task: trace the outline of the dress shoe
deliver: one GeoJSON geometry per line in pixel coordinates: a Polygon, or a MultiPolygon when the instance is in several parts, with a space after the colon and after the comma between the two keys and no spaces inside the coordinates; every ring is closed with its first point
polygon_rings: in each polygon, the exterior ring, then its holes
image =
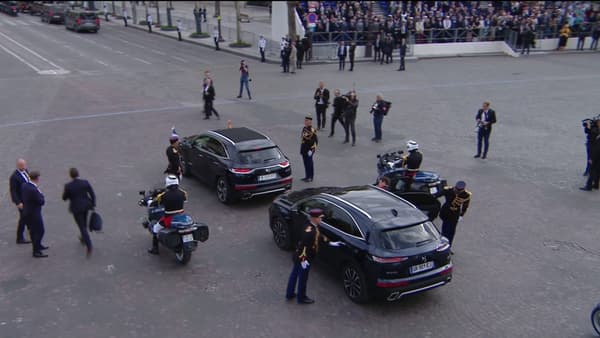
{"type": "Polygon", "coordinates": [[[203,120],[208,120],[211,118],[207,117],[204,117],[203,120]]]}
{"type": "Polygon", "coordinates": [[[242,96],[240,95],[238,96],[236,97],[238,98],[242,98],[242,96]]]}
{"type": "Polygon", "coordinates": [[[592,189],[587,187],[580,187],[579,189],[583,191],[592,191],[592,189]]]}
{"type": "Polygon", "coordinates": [[[40,248],[42,250],[46,250],[50,248],[47,246],[41,245],[40,248]]]}
{"type": "Polygon", "coordinates": [[[220,116],[218,115],[216,115],[216,119],[219,120],[220,120],[220,116]]]}
{"type": "Polygon", "coordinates": [[[308,178],[302,178],[301,180],[305,182],[309,181],[308,180],[308,178]]]}
{"type": "Polygon", "coordinates": [[[78,238],[81,245],[85,245],[85,243],[82,237],[80,235],[78,238]]]}
{"type": "Polygon", "coordinates": [[[486,159],[487,157],[488,156],[484,155],[480,158],[482,159],[486,159]]]}
{"type": "Polygon", "coordinates": [[[353,142],[352,144],[353,148],[355,146],[355,142],[353,142]]]}
{"type": "Polygon", "coordinates": [[[477,154],[472,157],[476,158],[480,158],[480,156],[481,155],[477,154]]]}
{"type": "Polygon", "coordinates": [[[290,296],[286,295],[286,300],[291,300],[295,298],[296,298],[297,294],[295,293],[294,293],[290,296]]]}
{"type": "Polygon", "coordinates": [[[350,143],[348,142],[350,141],[346,140],[342,143],[345,144],[350,143]]]}
{"type": "Polygon", "coordinates": [[[93,250],[92,248],[87,248],[86,253],[86,258],[90,258],[92,254],[93,250]]]}
{"type": "Polygon", "coordinates": [[[311,178],[307,178],[305,182],[311,182],[314,180],[311,178]]]}
{"type": "Polygon", "coordinates": [[[334,136],[334,134],[329,134],[328,137],[330,138],[334,136]]]}
{"type": "Polygon", "coordinates": [[[313,304],[314,302],[314,300],[308,297],[304,297],[302,300],[298,300],[298,304],[313,304]]]}
{"type": "Polygon", "coordinates": [[[17,239],[16,242],[16,244],[29,244],[32,242],[24,239],[17,239]]]}
{"type": "Polygon", "coordinates": [[[37,253],[33,253],[33,257],[36,258],[43,258],[48,257],[48,255],[41,252],[35,252],[37,253]]]}
{"type": "Polygon", "coordinates": [[[159,253],[159,252],[158,248],[153,247],[153,248],[148,249],[148,253],[155,255],[158,255],[159,253]]]}
{"type": "Polygon", "coordinates": [[[251,98],[253,97],[249,96],[249,100],[253,99],[251,98]]]}
{"type": "Polygon", "coordinates": [[[378,139],[374,140],[374,142],[379,143],[381,143],[381,139],[378,139]]]}

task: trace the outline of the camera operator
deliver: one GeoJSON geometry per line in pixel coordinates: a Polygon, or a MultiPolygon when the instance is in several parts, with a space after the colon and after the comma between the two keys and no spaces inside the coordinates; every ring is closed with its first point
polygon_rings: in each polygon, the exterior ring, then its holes
{"type": "Polygon", "coordinates": [[[333,105],[334,109],[332,116],[331,127],[331,131],[328,137],[333,137],[335,130],[335,124],[338,120],[342,125],[343,129],[345,125],[343,117],[344,109],[346,104],[346,100],[345,96],[341,96],[339,89],[335,89],[334,94],[335,97],[333,101],[333,105]]]}
{"type": "MultiPolygon", "coordinates": [[[[600,172],[600,134],[596,133],[596,137],[591,141],[588,164],[589,164],[589,176],[587,181],[585,187],[580,188],[581,190],[588,191],[599,188],[600,172]]],[[[597,130],[600,129],[600,119],[597,119],[595,122],[597,130]]]]}
{"type": "Polygon", "coordinates": [[[349,133],[351,130],[352,138],[352,146],[355,146],[356,137],[355,128],[355,123],[358,105],[359,101],[356,96],[356,92],[354,90],[343,96],[346,102],[344,109],[344,115],[345,137],[345,141],[342,143],[349,143],[349,133]]]}
{"type": "Polygon", "coordinates": [[[586,168],[583,176],[589,175],[590,165],[590,153],[592,145],[597,136],[600,134],[600,130],[598,122],[600,119],[597,117],[593,119],[586,119],[582,121],[583,129],[584,127],[584,132],[587,136],[586,147],[587,158],[586,163],[586,168]]]}

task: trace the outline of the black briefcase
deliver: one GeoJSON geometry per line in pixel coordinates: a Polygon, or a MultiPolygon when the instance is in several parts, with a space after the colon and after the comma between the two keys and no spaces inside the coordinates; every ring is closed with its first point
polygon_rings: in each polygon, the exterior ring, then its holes
{"type": "Polygon", "coordinates": [[[102,224],[103,224],[101,216],[96,212],[94,211],[93,210],[89,218],[89,220],[88,227],[91,232],[95,232],[94,231],[98,232],[102,230],[102,224]]]}

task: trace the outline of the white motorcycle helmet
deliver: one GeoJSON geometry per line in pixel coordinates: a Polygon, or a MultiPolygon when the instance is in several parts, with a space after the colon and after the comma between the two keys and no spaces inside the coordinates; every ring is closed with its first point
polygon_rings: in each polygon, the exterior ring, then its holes
{"type": "Polygon", "coordinates": [[[165,179],[165,188],[167,188],[170,186],[174,185],[178,185],[179,183],[179,182],[178,178],[174,175],[168,175],[165,179]]]}
{"type": "Polygon", "coordinates": [[[406,145],[409,152],[414,150],[418,150],[419,148],[419,144],[412,140],[409,140],[406,145]]]}

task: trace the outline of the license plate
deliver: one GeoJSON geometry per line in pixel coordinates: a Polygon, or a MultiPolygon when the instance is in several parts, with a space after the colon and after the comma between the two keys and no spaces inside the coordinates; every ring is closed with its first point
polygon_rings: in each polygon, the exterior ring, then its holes
{"type": "Polygon", "coordinates": [[[436,194],[438,191],[437,187],[431,187],[429,188],[430,194],[436,194]]]}
{"type": "Polygon", "coordinates": [[[187,234],[182,236],[183,243],[185,243],[190,242],[194,240],[193,235],[194,234],[187,234]]]}
{"type": "Polygon", "coordinates": [[[275,173],[271,173],[273,174],[262,175],[258,177],[258,181],[263,181],[272,180],[277,178],[277,174],[275,173]]]}
{"type": "Polygon", "coordinates": [[[433,261],[429,261],[421,264],[415,265],[410,267],[410,273],[413,274],[428,270],[434,267],[434,263],[433,261]]]}

